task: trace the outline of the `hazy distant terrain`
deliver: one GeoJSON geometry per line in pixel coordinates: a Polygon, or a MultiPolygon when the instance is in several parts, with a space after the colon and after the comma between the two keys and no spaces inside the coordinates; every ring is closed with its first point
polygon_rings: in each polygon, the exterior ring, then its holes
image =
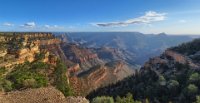
{"type": "Polygon", "coordinates": [[[185,36],[169,35],[162,33],[157,35],[151,34],[144,34],[137,32],[76,32],[72,33],[66,33],[69,42],[78,43],[82,45],[83,46],[91,48],[103,48],[101,47],[111,48],[115,49],[123,55],[121,56],[128,59],[124,61],[126,61],[131,64],[137,64],[141,65],[150,58],[158,55],[163,52],[166,48],[173,46],[192,40],[192,38],[193,37],[184,35],[185,36]]]}

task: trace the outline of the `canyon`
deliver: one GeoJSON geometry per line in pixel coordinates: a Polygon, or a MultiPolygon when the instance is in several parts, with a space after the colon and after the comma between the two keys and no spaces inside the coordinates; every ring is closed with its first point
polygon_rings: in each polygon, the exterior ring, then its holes
{"type": "MultiPolygon", "coordinates": [[[[121,38],[121,33],[112,33],[106,37],[106,32],[100,41],[101,35],[99,38],[95,38],[89,34],[85,35],[75,34],[76,35],[69,34],[65,34],[41,32],[10,32],[4,33],[0,33],[0,69],[2,73],[0,73],[0,87],[2,96],[8,96],[4,93],[13,93],[12,91],[26,92],[27,89],[35,89],[34,91],[41,88],[45,90],[45,88],[52,88],[57,89],[63,93],[66,97],[74,95],[76,96],[87,97],[90,101],[93,96],[109,95],[116,97],[117,95],[122,96],[128,91],[134,91],[136,99],[145,99],[140,97],[140,91],[142,94],[143,83],[146,85],[151,82],[156,84],[158,80],[156,79],[163,77],[168,78],[169,74],[178,73],[176,74],[182,73],[177,69],[176,65],[186,65],[190,68],[197,70],[199,67],[198,61],[193,61],[198,59],[199,52],[192,53],[195,51],[188,51],[191,55],[186,55],[187,53],[178,52],[173,48],[178,49],[174,47],[166,49],[168,47],[178,45],[179,43],[191,40],[191,38],[184,36],[169,36],[165,34],[153,35],[147,36],[139,33],[125,33],[125,37],[121,38]],[[91,40],[88,36],[94,39],[96,41],[96,45],[92,39],[91,40]],[[133,41],[128,39],[127,37],[135,39],[133,41]],[[162,50],[165,51],[159,56],[158,56],[162,50]],[[170,41],[174,37],[175,42],[170,41]],[[156,42],[151,44],[148,42],[152,41],[156,42]],[[164,42],[159,40],[165,38],[164,42]],[[150,60],[143,59],[144,56],[150,60]],[[121,92],[117,90],[122,87],[121,92]],[[107,86],[112,87],[110,90],[107,86]],[[126,82],[130,80],[130,83],[126,82]]],[[[167,82],[163,81],[159,84],[165,87],[167,82]]],[[[142,95],[142,97],[151,96],[147,93],[142,95]]],[[[77,97],[71,97],[75,102],[77,97]]],[[[159,98],[159,102],[163,100],[159,98]]],[[[51,98],[47,99],[51,101],[51,98]]],[[[48,89],[53,91],[53,89],[48,89]]],[[[153,97],[149,99],[152,100],[153,97]]]]}
{"type": "MultiPolygon", "coordinates": [[[[2,48],[0,53],[1,57],[1,61],[0,66],[2,68],[6,68],[7,72],[5,75],[11,73],[15,70],[15,66],[22,65],[27,62],[34,64],[38,60],[42,62],[47,64],[52,65],[52,68],[57,65],[57,61],[62,61],[65,65],[67,70],[64,75],[68,78],[67,82],[70,84],[74,91],[75,95],[86,96],[90,92],[97,88],[111,84],[116,82],[134,73],[134,68],[129,67],[125,62],[113,59],[112,61],[106,61],[99,58],[97,53],[90,49],[71,43],[67,43],[66,38],[62,39],[58,37],[51,33],[38,32],[24,33],[20,33],[1,33],[0,36],[1,48],[2,48]]],[[[53,75],[51,70],[46,72],[47,75],[53,75]]]]}
{"type": "Polygon", "coordinates": [[[97,53],[99,53],[99,58],[106,60],[109,60],[113,58],[115,59],[122,60],[131,65],[141,67],[148,59],[153,57],[158,56],[168,48],[171,47],[176,46],[184,42],[187,42],[192,40],[194,38],[187,35],[172,35],[164,33],[154,34],[146,34],[138,32],[70,32],[68,33],[64,33],[68,39],[68,42],[76,43],[84,47],[96,49],[97,53]]]}
{"type": "Polygon", "coordinates": [[[184,43],[178,46],[168,48],[159,56],[158,56],[151,58],[142,66],[140,70],[135,73],[131,76],[126,78],[119,82],[115,84],[101,88],[98,89],[90,93],[86,98],[90,99],[97,96],[101,96],[105,95],[110,96],[116,99],[117,96],[124,96],[127,94],[125,93],[130,93],[134,94],[134,98],[141,101],[142,103],[148,101],[154,103],[168,103],[169,101],[175,103],[193,103],[199,95],[199,76],[200,70],[199,53],[200,49],[198,45],[200,45],[200,39],[196,39],[190,42],[184,43]]]}

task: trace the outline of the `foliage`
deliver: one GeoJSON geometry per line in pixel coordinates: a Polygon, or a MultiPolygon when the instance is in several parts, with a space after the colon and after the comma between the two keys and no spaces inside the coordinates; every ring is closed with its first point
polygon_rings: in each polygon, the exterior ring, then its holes
{"type": "Polygon", "coordinates": [[[8,80],[4,79],[2,83],[3,84],[0,83],[2,85],[3,90],[7,92],[7,91],[11,91],[13,89],[12,86],[12,82],[8,80]]]}
{"type": "Polygon", "coordinates": [[[7,68],[3,67],[1,68],[0,69],[0,91],[8,91],[12,90],[12,82],[11,82],[8,80],[6,80],[4,74],[6,73],[6,69],[7,68]]]}
{"type": "Polygon", "coordinates": [[[197,95],[196,100],[194,103],[200,103],[200,96],[198,96],[197,95]]]}
{"type": "Polygon", "coordinates": [[[200,77],[199,73],[196,72],[196,73],[191,74],[189,78],[189,81],[192,82],[196,82],[200,81],[200,77]]]}
{"type": "Polygon", "coordinates": [[[37,88],[47,86],[48,82],[48,78],[42,73],[40,71],[44,69],[47,69],[48,68],[47,64],[44,64],[40,62],[32,62],[34,63],[25,62],[24,64],[16,65],[18,66],[14,67],[14,71],[12,71],[12,72],[8,74],[6,78],[11,82],[12,82],[12,89],[30,88],[37,88]]]}
{"type": "Polygon", "coordinates": [[[159,80],[158,81],[160,85],[166,85],[166,81],[164,77],[165,76],[160,75],[162,76],[159,76],[159,80]]]}
{"type": "Polygon", "coordinates": [[[197,86],[193,84],[189,84],[186,89],[188,91],[186,91],[188,95],[192,95],[198,92],[198,87],[197,86]]]}
{"type": "MultiPolygon", "coordinates": [[[[48,85],[49,84],[48,81],[54,79],[54,83],[51,82],[52,84],[56,86],[56,88],[60,90],[65,96],[73,95],[73,94],[72,90],[68,82],[68,79],[66,75],[67,69],[65,65],[65,64],[60,61],[58,61],[56,67],[53,66],[49,64],[43,62],[39,60],[36,61],[31,63],[27,61],[27,62],[18,65],[13,68],[13,71],[6,75],[6,77],[3,77],[0,75],[0,89],[6,91],[14,90],[16,89],[35,88],[44,87],[48,85]],[[50,68],[54,68],[55,69],[50,69],[50,68]],[[51,71],[53,72],[48,72],[51,71]],[[53,74],[48,74],[51,73],[53,74]]],[[[0,68],[0,74],[3,74],[5,72],[4,68],[0,68]]],[[[40,59],[44,56],[41,54],[37,56],[40,59]]]]}
{"type": "Polygon", "coordinates": [[[141,103],[141,102],[133,99],[133,95],[131,93],[127,93],[126,96],[127,97],[122,97],[122,98],[118,96],[117,95],[116,102],[117,103],[141,103]]]}
{"type": "Polygon", "coordinates": [[[13,73],[12,73],[9,78],[12,82],[13,80],[13,87],[17,89],[24,88],[37,88],[45,86],[47,86],[48,81],[47,80],[43,75],[33,72],[27,71],[17,71],[13,73]]]}
{"type": "Polygon", "coordinates": [[[73,93],[72,89],[69,84],[68,81],[68,79],[66,75],[66,66],[60,61],[58,61],[57,64],[55,71],[54,75],[55,73],[55,82],[56,88],[62,92],[65,96],[69,96],[73,95],[73,93]]]}
{"type": "Polygon", "coordinates": [[[6,71],[5,67],[1,67],[0,70],[0,76],[2,76],[6,71]]]}
{"type": "Polygon", "coordinates": [[[32,63],[32,69],[48,69],[49,67],[50,66],[46,63],[39,61],[37,62],[32,63]]]}
{"type": "Polygon", "coordinates": [[[101,97],[97,97],[93,99],[91,103],[114,103],[114,99],[112,97],[102,96],[101,97]]]}
{"type": "Polygon", "coordinates": [[[45,58],[45,54],[43,53],[40,53],[36,54],[35,58],[38,60],[41,60],[45,58]]]}
{"type": "Polygon", "coordinates": [[[169,89],[174,88],[179,86],[179,82],[176,80],[169,80],[167,88],[168,86],[169,89]]]}
{"type": "Polygon", "coordinates": [[[172,103],[176,102],[187,103],[194,102],[195,100],[195,96],[200,94],[198,86],[199,87],[200,87],[199,72],[200,71],[192,69],[186,64],[174,63],[171,67],[166,70],[169,70],[165,72],[167,66],[159,65],[159,69],[161,70],[163,74],[159,73],[151,68],[142,68],[140,72],[117,83],[97,90],[88,95],[87,98],[89,99],[99,95],[106,95],[114,97],[118,102],[119,103],[123,103],[123,98],[122,98],[118,96],[117,98],[117,95],[123,96],[125,97],[127,92],[134,94],[134,98],[137,100],[145,100],[147,97],[149,101],[154,103],[158,101],[162,103],[168,103],[171,101],[172,103]]]}
{"type": "Polygon", "coordinates": [[[199,47],[200,43],[200,39],[197,39],[193,40],[194,41],[188,43],[184,43],[179,46],[171,48],[171,50],[173,50],[180,53],[187,55],[191,55],[197,52],[198,51],[200,51],[200,45],[199,47]]]}

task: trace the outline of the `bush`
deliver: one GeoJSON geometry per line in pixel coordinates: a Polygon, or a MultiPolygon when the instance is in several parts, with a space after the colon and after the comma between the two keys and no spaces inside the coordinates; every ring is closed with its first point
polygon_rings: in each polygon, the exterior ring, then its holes
{"type": "Polygon", "coordinates": [[[29,62],[25,62],[24,64],[20,64],[15,67],[12,72],[8,74],[6,78],[12,82],[13,82],[13,89],[30,88],[37,88],[47,86],[48,83],[48,79],[43,73],[39,72],[44,69],[48,69],[49,67],[49,65],[38,61],[36,62],[31,63],[29,62]]]}
{"type": "Polygon", "coordinates": [[[58,60],[57,65],[55,69],[55,74],[54,72],[55,76],[55,82],[56,88],[62,92],[65,96],[69,96],[73,95],[73,93],[72,89],[69,84],[68,82],[68,78],[66,76],[66,71],[67,73],[66,67],[60,60],[59,62],[58,60]]]}
{"type": "Polygon", "coordinates": [[[197,95],[196,100],[194,103],[200,103],[200,96],[198,96],[197,95]]]}
{"type": "Polygon", "coordinates": [[[187,94],[189,95],[193,95],[197,93],[198,91],[198,87],[197,86],[193,84],[189,84],[187,87],[187,94]]]}
{"type": "Polygon", "coordinates": [[[126,97],[120,98],[122,97],[117,96],[116,101],[116,103],[141,103],[141,102],[133,99],[133,95],[131,93],[127,93],[126,97]]]}
{"type": "Polygon", "coordinates": [[[12,86],[12,82],[8,80],[3,80],[2,86],[5,92],[6,91],[7,92],[12,90],[13,89],[12,86]]]}
{"type": "Polygon", "coordinates": [[[27,71],[23,71],[19,72],[21,71],[17,71],[13,73],[12,73],[9,78],[10,80],[14,82],[13,87],[13,88],[17,89],[24,88],[37,88],[47,86],[48,82],[46,78],[42,75],[34,72],[27,71]]]}
{"type": "Polygon", "coordinates": [[[164,77],[165,76],[160,75],[162,76],[159,76],[159,78],[158,83],[163,86],[164,85],[166,85],[166,81],[164,77]]]}
{"type": "Polygon", "coordinates": [[[101,96],[103,97],[97,97],[93,99],[91,103],[114,103],[114,99],[111,97],[101,96]]]}
{"type": "Polygon", "coordinates": [[[6,71],[5,67],[1,67],[0,70],[0,76],[2,76],[6,71]]]}
{"type": "Polygon", "coordinates": [[[43,53],[40,53],[36,54],[35,58],[38,60],[41,60],[45,58],[45,54],[43,53]]]}
{"type": "Polygon", "coordinates": [[[36,83],[35,79],[31,78],[32,79],[27,79],[23,80],[23,86],[26,87],[36,87],[35,83],[36,85],[36,83]]]}
{"type": "Polygon", "coordinates": [[[38,61],[39,62],[35,62],[33,63],[31,68],[36,70],[39,69],[48,69],[49,67],[50,66],[46,63],[38,61]]]}
{"type": "Polygon", "coordinates": [[[194,73],[190,75],[189,80],[191,82],[196,82],[200,80],[200,76],[199,73],[194,73]]]}
{"type": "Polygon", "coordinates": [[[1,67],[0,70],[0,91],[11,91],[12,89],[12,82],[8,80],[7,81],[3,75],[6,71],[6,68],[5,67],[1,67]]]}
{"type": "Polygon", "coordinates": [[[170,88],[177,87],[179,86],[179,82],[175,80],[171,80],[168,82],[168,86],[166,87],[170,88]]]}
{"type": "Polygon", "coordinates": [[[12,82],[8,80],[4,79],[6,78],[1,78],[0,76],[0,91],[7,91],[5,92],[10,91],[12,90],[12,82]]]}

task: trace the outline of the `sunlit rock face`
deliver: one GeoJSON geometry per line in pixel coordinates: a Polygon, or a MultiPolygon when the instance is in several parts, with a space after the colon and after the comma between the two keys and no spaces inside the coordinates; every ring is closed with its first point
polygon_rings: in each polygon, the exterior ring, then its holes
{"type": "Polygon", "coordinates": [[[46,49],[42,47],[45,46],[57,44],[59,44],[61,43],[60,39],[56,38],[52,33],[2,33],[0,35],[0,40],[1,44],[0,47],[2,48],[0,52],[1,61],[2,61],[0,65],[2,67],[11,67],[14,65],[23,63],[27,61],[32,62],[35,60],[36,55],[40,53],[44,53],[45,55],[43,62],[48,62],[49,51],[48,53],[43,49],[46,49]],[[5,57],[7,58],[4,58],[5,57]]]}

